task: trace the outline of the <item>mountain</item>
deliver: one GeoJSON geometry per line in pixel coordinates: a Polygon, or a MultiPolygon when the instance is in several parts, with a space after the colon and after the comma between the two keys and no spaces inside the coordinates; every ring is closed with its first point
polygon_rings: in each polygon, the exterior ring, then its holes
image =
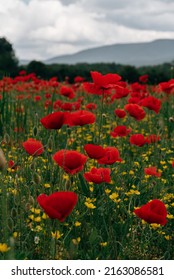
{"type": "Polygon", "coordinates": [[[59,56],[43,61],[46,64],[67,64],[88,63],[113,63],[125,65],[130,65],[138,67],[141,66],[149,66],[162,64],[168,62],[174,61],[174,39],[161,39],[150,42],[140,43],[113,44],[113,45],[104,46],[88,49],[72,54],[59,56]]]}

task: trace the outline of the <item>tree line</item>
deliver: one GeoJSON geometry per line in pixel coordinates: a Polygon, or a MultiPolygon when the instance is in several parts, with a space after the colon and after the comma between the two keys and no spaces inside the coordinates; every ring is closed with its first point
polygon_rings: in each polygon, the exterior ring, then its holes
{"type": "Polygon", "coordinates": [[[57,77],[59,81],[63,81],[67,78],[70,83],[73,83],[76,76],[80,76],[84,78],[84,80],[90,80],[90,71],[98,71],[103,74],[110,73],[116,73],[120,75],[126,81],[130,83],[136,82],[138,80],[139,76],[147,74],[149,77],[148,84],[157,84],[161,82],[169,80],[174,77],[174,62],[166,63],[159,65],[139,67],[135,67],[130,65],[124,65],[113,63],[96,63],[92,64],[84,63],[79,63],[74,65],[60,64],[55,64],[47,65],[40,61],[33,60],[26,65],[20,65],[12,45],[6,38],[2,37],[0,40],[0,79],[4,76],[8,76],[13,77],[17,76],[21,70],[25,70],[27,74],[34,73],[41,79],[49,79],[52,77],[57,77]]]}

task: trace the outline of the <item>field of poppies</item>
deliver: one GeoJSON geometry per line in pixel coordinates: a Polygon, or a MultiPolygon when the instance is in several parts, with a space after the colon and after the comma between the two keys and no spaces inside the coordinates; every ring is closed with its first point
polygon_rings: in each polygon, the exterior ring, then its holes
{"type": "Polygon", "coordinates": [[[91,72],[91,82],[84,81],[83,77],[77,76],[72,85],[66,80],[60,83],[55,76],[48,81],[40,79],[34,74],[27,74],[22,70],[17,77],[13,78],[4,77],[0,82],[0,230],[0,259],[33,260],[47,260],[51,259],[62,260],[82,259],[91,260],[123,260],[174,259],[174,191],[174,79],[153,86],[149,85],[147,75],[140,76],[136,83],[129,84],[118,75],[109,73],[105,75],[95,71],[91,72]]]}

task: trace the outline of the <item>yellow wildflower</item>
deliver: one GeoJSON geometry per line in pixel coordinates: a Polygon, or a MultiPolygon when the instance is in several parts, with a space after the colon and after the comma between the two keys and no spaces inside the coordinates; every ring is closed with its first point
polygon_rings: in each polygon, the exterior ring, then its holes
{"type": "Polygon", "coordinates": [[[168,214],[167,217],[169,219],[174,219],[174,216],[172,214],[168,214]]]}
{"type": "Polygon", "coordinates": [[[94,191],[94,187],[92,186],[89,187],[91,193],[92,192],[94,191]]]}
{"type": "Polygon", "coordinates": [[[48,216],[45,212],[44,214],[43,212],[42,219],[47,219],[48,217],[48,216]]]}
{"type": "Polygon", "coordinates": [[[19,236],[18,232],[13,232],[13,237],[16,238],[19,236]]]}
{"type": "Polygon", "coordinates": [[[102,242],[101,241],[100,246],[105,247],[106,247],[108,243],[106,242],[102,242]]]}
{"type": "Polygon", "coordinates": [[[3,253],[7,252],[10,248],[11,247],[8,247],[6,243],[0,243],[0,252],[3,253]]]}
{"type": "Polygon", "coordinates": [[[166,235],[164,236],[166,240],[171,240],[171,236],[170,235],[166,235]]]}
{"type": "Polygon", "coordinates": [[[37,222],[41,222],[41,217],[39,216],[33,219],[35,220],[33,221],[37,222]]]}
{"type": "Polygon", "coordinates": [[[160,224],[152,223],[150,226],[153,228],[151,229],[156,229],[160,227],[161,225],[160,224]]]}
{"type": "Polygon", "coordinates": [[[122,190],[122,188],[120,187],[116,187],[114,188],[118,191],[122,190]]]}
{"type": "Polygon", "coordinates": [[[138,167],[140,166],[139,162],[134,162],[134,165],[138,167]]]}
{"type": "Polygon", "coordinates": [[[113,202],[118,203],[121,201],[118,197],[119,197],[119,194],[115,192],[113,193],[108,197],[113,201],[113,202]]]}
{"type": "Polygon", "coordinates": [[[50,188],[52,186],[48,183],[45,183],[44,186],[46,188],[50,188]]]}
{"type": "Polygon", "coordinates": [[[32,207],[31,210],[31,212],[36,214],[40,214],[40,209],[39,209],[32,207]]]}
{"type": "Polygon", "coordinates": [[[140,195],[140,192],[138,190],[130,189],[130,191],[125,193],[127,196],[132,195],[140,195]]]}
{"type": "Polygon", "coordinates": [[[87,208],[91,209],[95,209],[97,207],[92,203],[90,203],[86,201],[84,204],[86,204],[84,205],[88,207],[87,208]]]}
{"type": "Polygon", "coordinates": [[[112,200],[114,200],[118,198],[119,196],[119,194],[115,192],[113,193],[108,197],[112,200]]]}
{"type": "Polygon", "coordinates": [[[33,219],[35,218],[33,214],[31,215],[29,215],[29,219],[31,220],[35,220],[33,219]]]}
{"type": "Polygon", "coordinates": [[[81,224],[81,223],[77,221],[74,223],[75,227],[79,227],[81,224]]]}
{"type": "Polygon", "coordinates": [[[105,189],[105,193],[108,194],[112,191],[109,189],[105,189]]]}
{"type": "Polygon", "coordinates": [[[60,239],[61,235],[62,236],[64,235],[59,232],[61,231],[54,231],[56,232],[51,232],[51,234],[52,238],[56,239],[60,239]]]}
{"type": "Polygon", "coordinates": [[[81,238],[79,237],[75,239],[72,239],[72,243],[75,245],[78,245],[81,240],[81,238]]]}

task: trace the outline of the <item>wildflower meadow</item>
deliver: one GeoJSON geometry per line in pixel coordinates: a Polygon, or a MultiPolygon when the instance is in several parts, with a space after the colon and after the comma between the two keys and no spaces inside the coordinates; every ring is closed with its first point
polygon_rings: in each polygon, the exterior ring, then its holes
{"type": "Polygon", "coordinates": [[[46,80],[38,78],[34,73],[29,74],[22,70],[15,78],[4,77],[0,81],[0,237],[0,259],[13,260],[147,260],[169,260],[174,259],[174,191],[174,79],[154,85],[148,85],[148,75],[140,76],[137,82],[129,84],[118,75],[109,73],[105,75],[95,71],[91,71],[91,81],[85,81],[82,76],[77,76],[72,85],[66,81],[60,83],[56,77],[46,80]]]}

